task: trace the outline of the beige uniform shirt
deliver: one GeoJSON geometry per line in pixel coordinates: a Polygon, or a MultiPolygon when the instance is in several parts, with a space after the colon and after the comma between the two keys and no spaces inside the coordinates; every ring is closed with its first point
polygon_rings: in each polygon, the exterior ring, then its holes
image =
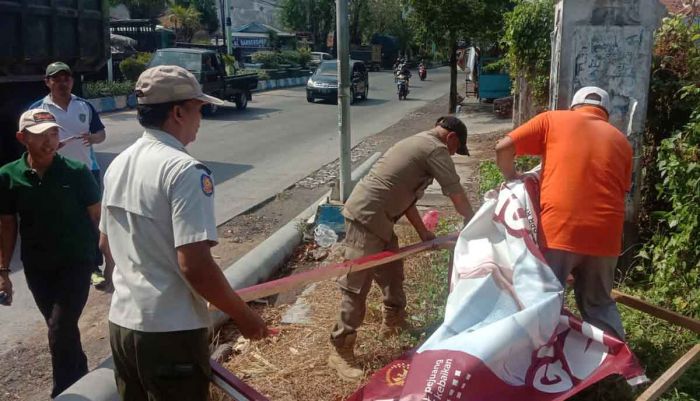
{"type": "Polygon", "coordinates": [[[371,170],[357,185],[345,205],[343,214],[346,218],[362,224],[371,232],[387,242],[391,240],[395,223],[422,195],[435,178],[440,185],[444,194],[448,196],[463,190],[447,147],[432,130],[414,135],[395,144],[376,163],[371,170]]]}
{"type": "Polygon", "coordinates": [[[176,247],[205,240],[212,244],[218,240],[214,215],[214,186],[210,171],[186,151],[185,146],[170,134],[148,128],[141,138],[115,158],[105,174],[100,231],[107,235],[116,265],[113,275],[114,292],[108,319],[121,327],[146,332],[166,332],[199,329],[211,326],[205,300],[191,288],[179,269],[176,247]]]}

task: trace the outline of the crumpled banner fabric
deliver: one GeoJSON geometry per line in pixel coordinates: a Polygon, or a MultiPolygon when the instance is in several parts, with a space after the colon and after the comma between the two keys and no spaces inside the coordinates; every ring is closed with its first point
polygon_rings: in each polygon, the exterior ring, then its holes
{"type": "Polygon", "coordinates": [[[485,202],[467,227],[461,232],[455,248],[450,293],[446,306],[444,322],[421,347],[404,355],[375,373],[365,385],[349,397],[346,401],[470,401],[474,400],[523,401],[564,400],[610,374],[623,375],[631,385],[647,381],[642,369],[626,344],[595,327],[576,318],[563,309],[564,289],[547,264],[537,244],[539,209],[539,184],[537,172],[524,174],[523,179],[502,184],[500,191],[487,194],[485,202]]]}

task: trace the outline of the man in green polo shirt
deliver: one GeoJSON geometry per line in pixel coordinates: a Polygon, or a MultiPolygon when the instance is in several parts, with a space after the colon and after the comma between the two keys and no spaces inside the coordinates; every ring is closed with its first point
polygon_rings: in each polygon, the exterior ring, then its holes
{"type": "Polygon", "coordinates": [[[53,372],[53,388],[51,396],[55,397],[87,373],[87,359],[82,349],[78,321],[87,300],[90,286],[90,277],[95,258],[95,247],[100,211],[100,196],[97,184],[91,173],[83,163],[64,158],[56,153],[59,146],[59,126],[52,114],[44,110],[34,109],[26,112],[20,117],[18,139],[28,150],[19,160],[0,167],[0,292],[5,294],[4,305],[12,304],[12,284],[10,278],[10,261],[16,244],[18,224],[21,237],[21,256],[28,286],[47,325],[53,372]]]}

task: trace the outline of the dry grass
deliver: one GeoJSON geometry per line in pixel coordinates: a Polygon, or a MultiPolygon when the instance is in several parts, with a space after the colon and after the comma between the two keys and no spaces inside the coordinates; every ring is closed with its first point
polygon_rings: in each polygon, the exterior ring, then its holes
{"type": "MultiPolygon", "coordinates": [[[[377,370],[416,345],[425,338],[428,333],[402,336],[386,339],[379,335],[381,320],[381,293],[375,285],[368,297],[368,308],[364,325],[359,330],[356,354],[366,373],[362,382],[355,383],[342,381],[327,365],[330,331],[336,321],[340,299],[340,293],[334,280],[317,283],[313,291],[305,296],[306,303],[311,306],[311,325],[281,325],[280,319],[290,305],[262,307],[259,311],[270,325],[280,327],[282,331],[278,337],[252,343],[238,341],[235,345],[241,351],[223,364],[255,389],[274,401],[292,401],[301,400],[330,401],[343,400],[353,392],[377,370]]],[[[441,321],[447,292],[446,262],[445,253],[431,252],[417,255],[405,261],[406,280],[405,285],[408,301],[407,311],[414,326],[428,331],[441,321]],[[438,268],[446,274],[438,275],[432,267],[437,263],[443,264],[438,268]]],[[[417,242],[418,238],[409,226],[398,225],[397,229],[401,242],[405,244],[417,242]]],[[[229,327],[223,330],[218,340],[236,343],[237,333],[229,327]]],[[[212,401],[224,401],[229,399],[217,389],[212,392],[212,401]]]]}

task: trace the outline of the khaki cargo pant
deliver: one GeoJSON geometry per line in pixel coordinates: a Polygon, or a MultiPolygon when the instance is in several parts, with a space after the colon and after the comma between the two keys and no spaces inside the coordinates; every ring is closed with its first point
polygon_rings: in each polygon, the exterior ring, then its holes
{"type": "Polygon", "coordinates": [[[566,286],[566,279],[570,273],[574,276],[574,293],[577,305],[584,321],[624,340],[625,334],[618,309],[614,300],[610,295],[614,284],[614,274],[617,262],[617,257],[609,257],[585,255],[561,250],[549,249],[544,252],[544,257],[561,283],[566,286]]]}
{"type": "MultiPolygon", "coordinates": [[[[366,299],[373,281],[377,283],[383,294],[384,313],[403,313],[406,305],[406,299],[403,287],[404,276],[403,261],[399,260],[371,269],[350,273],[338,280],[342,295],[339,318],[331,334],[331,341],[338,346],[344,344],[345,337],[355,333],[364,320],[366,309],[366,299]]],[[[346,223],[346,236],[344,242],[346,261],[386,250],[398,248],[398,238],[394,235],[389,243],[385,241],[368,231],[361,225],[348,219],[346,223]]]]}

